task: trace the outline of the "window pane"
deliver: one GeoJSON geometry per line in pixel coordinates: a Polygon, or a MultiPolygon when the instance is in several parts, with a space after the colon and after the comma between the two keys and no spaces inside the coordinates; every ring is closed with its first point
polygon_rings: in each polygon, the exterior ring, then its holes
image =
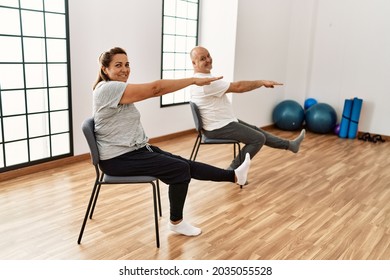
{"type": "Polygon", "coordinates": [[[68,102],[68,88],[51,88],[53,89],[49,89],[50,97],[49,96],[50,104],[50,109],[53,110],[58,110],[69,109],[68,102]]]}
{"type": "Polygon", "coordinates": [[[46,35],[47,37],[66,38],[66,32],[65,17],[64,15],[47,13],[46,16],[46,35]]]}
{"type": "Polygon", "coordinates": [[[6,165],[9,166],[17,164],[20,164],[25,162],[28,161],[28,152],[27,141],[25,140],[21,141],[5,144],[5,151],[6,165]]]}
{"type": "Polygon", "coordinates": [[[166,34],[175,34],[175,27],[176,23],[174,18],[166,17],[164,17],[164,29],[163,33],[166,34]]]}
{"type": "Polygon", "coordinates": [[[178,17],[187,18],[187,2],[183,1],[177,1],[176,6],[177,4],[176,9],[176,16],[178,17]]]}
{"type": "Polygon", "coordinates": [[[186,35],[187,29],[187,21],[185,19],[181,19],[180,18],[176,19],[176,28],[175,33],[178,35],[186,35]]]}
{"type": "Polygon", "coordinates": [[[173,52],[175,49],[175,36],[168,35],[164,35],[163,40],[163,48],[165,52],[173,52]]]}
{"type": "Polygon", "coordinates": [[[181,54],[176,54],[175,57],[175,68],[179,70],[182,70],[186,68],[186,54],[183,54],[179,53],[181,54]]]}
{"type": "Polygon", "coordinates": [[[187,17],[190,19],[197,20],[198,16],[198,5],[194,3],[188,3],[188,12],[187,17]]]}
{"type": "Polygon", "coordinates": [[[67,55],[66,40],[62,39],[48,39],[47,42],[47,56],[48,62],[67,62],[67,55]]]}
{"type": "Polygon", "coordinates": [[[4,116],[20,114],[24,114],[25,112],[25,100],[24,91],[18,90],[20,91],[2,91],[1,94],[1,98],[2,112],[4,116]]]}
{"type": "Polygon", "coordinates": [[[183,91],[181,91],[179,92],[174,95],[175,101],[175,103],[182,103],[186,101],[184,98],[184,96],[183,91]]]}
{"type": "Polygon", "coordinates": [[[190,88],[186,88],[183,90],[184,94],[183,97],[185,101],[186,101],[190,100],[191,96],[191,93],[190,88]]]}
{"type": "Polygon", "coordinates": [[[27,137],[27,132],[26,117],[24,116],[17,116],[15,117],[7,117],[3,119],[4,129],[4,140],[7,141],[12,141],[20,139],[23,139],[27,137]]]}
{"type": "Polygon", "coordinates": [[[68,111],[63,111],[59,112],[54,112],[50,114],[50,118],[51,130],[52,133],[57,133],[69,131],[69,116],[68,111]]]}
{"type": "Polygon", "coordinates": [[[18,0],[1,0],[1,5],[6,6],[15,7],[19,7],[19,5],[18,0]]]}
{"type": "Polygon", "coordinates": [[[67,65],[65,64],[50,64],[48,65],[49,79],[49,85],[50,87],[57,86],[66,86],[67,84],[67,65]]]}
{"type": "Polygon", "coordinates": [[[163,76],[162,74],[163,79],[174,79],[175,77],[175,71],[163,71],[163,76]]]}
{"type": "Polygon", "coordinates": [[[42,0],[20,0],[21,6],[21,8],[32,9],[38,10],[42,10],[43,8],[42,4],[42,0]]]}
{"type": "Polygon", "coordinates": [[[178,79],[182,78],[186,78],[186,71],[180,71],[176,70],[175,73],[175,78],[178,79]]]}
{"type": "Polygon", "coordinates": [[[49,114],[46,113],[42,114],[37,114],[29,115],[28,117],[29,125],[29,129],[28,129],[30,137],[34,137],[48,135],[49,133],[48,115],[49,114]]]}
{"type": "Polygon", "coordinates": [[[2,90],[6,89],[23,88],[24,88],[24,82],[23,67],[22,65],[8,64],[0,64],[0,82],[1,88],[2,90]]]}
{"type": "Polygon", "coordinates": [[[163,56],[163,69],[174,69],[175,57],[173,53],[164,53],[163,56]]]}
{"type": "Polygon", "coordinates": [[[22,62],[22,56],[21,39],[17,37],[12,37],[0,36],[0,62],[22,62]]]}
{"type": "Polygon", "coordinates": [[[176,6],[176,0],[164,0],[164,15],[175,16],[176,6]]]}
{"type": "Polygon", "coordinates": [[[65,8],[64,1],[62,0],[45,0],[45,10],[48,11],[54,12],[65,13],[65,8]]]}
{"type": "Polygon", "coordinates": [[[44,36],[44,27],[43,14],[42,12],[28,11],[22,11],[22,21],[23,35],[26,36],[44,36]]]}
{"type": "Polygon", "coordinates": [[[193,21],[187,21],[186,31],[188,36],[192,36],[196,37],[197,31],[197,22],[193,21]]]}
{"type": "Polygon", "coordinates": [[[48,110],[47,90],[45,89],[35,89],[33,90],[27,90],[27,101],[28,113],[30,113],[43,112],[48,110]]]}
{"type": "Polygon", "coordinates": [[[4,157],[3,150],[3,146],[4,145],[0,144],[0,168],[4,167],[4,157]]]}
{"type": "Polygon", "coordinates": [[[186,37],[180,36],[176,36],[175,48],[176,52],[185,52],[186,50],[186,44],[187,42],[186,37]]]}
{"type": "MultiPolygon", "coordinates": [[[[190,57],[188,53],[185,57],[185,66],[186,64],[185,68],[186,70],[190,70],[191,72],[191,73],[189,76],[187,73],[187,77],[192,77],[193,75],[193,71],[192,62],[190,57]]],[[[188,71],[187,72],[188,74],[188,71]]]]}
{"type": "Polygon", "coordinates": [[[38,62],[42,63],[46,62],[45,53],[45,41],[44,39],[32,38],[25,38],[23,39],[24,45],[24,52],[25,62],[38,62]]]}
{"type": "Polygon", "coordinates": [[[27,64],[25,65],[26,77],[26,86],[27,88],[40,87],[44,87],[47,85],[46,78],[46,65],[44,64],[27,64]]]}
{"type": "Polygon", "coordinates": [[[50,146],[49,137],[44,137],[40,138],[32,139],[29,141],[30,147],[30,160],[37,160],[49,157],[50,155],[50,146]]]}
{"type": "Polygon", "coordinates": [[[163,95],[162,98],[162,105],[166,105],[173,104],[174,102],[174,94],[172,93],[168,93],[170,94],[163,95]]]}
{"type": "Polygon", "coordinates": [[[193,75],[193,69],[191,66],[191,69],[184,72],[186,72],[186,77],[192,77],[193,75]]]}
{"type": "Polygon", "coordinates": [[[20,35],[20,28],[19,11],[14,9],[4,8],[0,8],[0,34],[15,35],[20,35]]]}
{"type": "Polygon", "coordinates": [[[187,37],[186,40],[187,40],[186,47],[187,48],[186,50],[187,54],[188,52],[189,54],[192,49],[193,48],[197,45],[196,41],[196,37],[187,37]]]}
{"type": "Polygon", "coordinates": [[[55,156],[69,153],[70,151],[70,146],[69,137],[70,139],[69,133],[63,133],[65,134],[54,135],[51,137],[52,141],[52,156],[55,156]]]}

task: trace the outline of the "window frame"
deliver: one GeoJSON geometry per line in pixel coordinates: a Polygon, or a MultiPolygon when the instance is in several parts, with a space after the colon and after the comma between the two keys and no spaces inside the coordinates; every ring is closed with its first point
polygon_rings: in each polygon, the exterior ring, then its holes
{"type": "MultiPolygon", "coordinates": [[[[0,37],[5,40],[12,38],[20,41],[21,59],[13,61],[0,61],[0,68],[3,64],[3,70],[10,65],[20,65],[22,69],[23,82],[19,82],[24,86],[0,88],[0,173],[68,157],[74,155],[72,116],[71,79],[70,59],[69,18],[68,0],[57,3],[61,5],[61,11],[45,6],[47,0],[38,1],[34,3],[18,0],[13,3],[0,6],[4,11],[11,10],[18,12],[20,33],[0,33],[0,37]],[[5,114],[4,110],[7,106],[2,97],[9,93],[10,95],[16,92],[21,92],[24,97],[24,112],[5,114]],[[18,117],[25,122],[25,129],[21,129],[20,136],[13,139],[7,139],[10,130],[3,126],[6,120],[18,117]],[[30,21],[22,22],[27,18],[26,14],[37,15],[42,14],[43,29],[40,35],[26,33],[30,21]],[[42,60],[36,61],[28,59],[28,50],[33,46],[26,46],[27,41],[40,43],[42,47],[42,60]],[[29,97],[34,92],[40,92],[44,98],[43,104],[44,109],[36,110],[31,110],[32,103],[29,103],[29,97]],[[28,82],[28,68],[42,69],[42,84],[36,85],[28,82]],[[24,151],[19,151],[21,159],[17,159],[16,163],[12,163],[12,153],[7,154],[7,148],[9,152],[13,143],[26,147],[24,151]],[[57,54],[57,42],[63,46],[62,52],[63,60],[55,60],[50,55],[57,54]],[[57,98],[61,101],[67,100],[63,107],[58,107],[58,103],[53,102],[57,98]],[[53,34],[53,29],[62,35],[53,34]],[[46,128],[39,131],[39,125],[46,128]],[[42,8],[37,8],[29,5],[36,5],[42,8]],[[56,21],[62,17],[64,21],[56,21]],[[56,52],[49,52],[55,48],[56,52]],[[68,122],[64,124],[64,120],[68,122]]],[[[30,49],[30,54],[37,53],[35,49],[30,49]]]]}
{"type": "MultiPolygon", "coordinates": [[[[163,0],[162,7],[162,28],[161,51],[161,64],[160,79],[176,79],[188,77],[192,77],[193,70],[192,65],[189,56],[190,50],[198,44],[199,26],[199,14],[200,10],[201,0],[163,0]],[[197,5],[196,19],[190,19],[192,18],[178,16],[178,12],[176,8],[174,16],[165,14],[165,5],[166,1],[175,1],[177,7],[178,2],[192,3],[197,5]],[[178,34],[175,29],[175,33],[167,33],[164,22],[165,18],[172,18],[177,24],[177,20],[185,20],[187,23],[196,21],[196,29],[195,36],[189,34],[187,29],[186,35],[178,34]],[[186,44],[189,38],[193,38],[195,43],[189,47],[188,45],[185,51],[177,51],[176,45],[173,50],[165,50],[164,37],[167,36],[171,36],[175,38],[183,38],[187,39],[186,44]],[[164,60],[164,54],[171,54],[174,58],[174,65],[179,55],[183,56],[187,60],[185,64],[186,68],[178,68],[175,66],[172,68],[164,68],[165,61],[164,60]],[[172,75],[167,76],[163,74],[171,71],[172,75]],[[185,73],[184,75],[179,75],[180,72],[185,73]],[[187,67],[189,62],[191,65],[187,67]]],[[[160,97],[160,108],[166,107],[188,104],[190,99],[189,87],[160,97]],[[181,94],[183,95],[182,101],[174,102],[176,96],[181,94]],[[172,97],[173,102],[165,102],[163,101],[169,97],[172,97]]]]}

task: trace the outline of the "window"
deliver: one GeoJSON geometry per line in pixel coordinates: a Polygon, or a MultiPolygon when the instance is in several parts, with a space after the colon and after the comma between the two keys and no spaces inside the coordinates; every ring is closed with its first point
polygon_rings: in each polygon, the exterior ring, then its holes
{"type": "Polygon", "coordinates": [[[68,5],[67,0],[0,0],[0,172],[6,171],[72,155],[73,151],[71,128],[71,107],[69,54],[68,29],[68,5]]]}
{"type": "MultiPolygon", "coordinates": [[[[162,65],[161,78],[166,79],[175,79],[189,77],[193,76],[193,70],[191,61],[189,55],[190,50],[197,45],[198,33],[199,0],[163,0],[163,20],[162,43],[162,65]]],[[[190,96],[189,87],[179,91],[161,96],[161,107],[186,103],[190,100],[190,96]]]]}

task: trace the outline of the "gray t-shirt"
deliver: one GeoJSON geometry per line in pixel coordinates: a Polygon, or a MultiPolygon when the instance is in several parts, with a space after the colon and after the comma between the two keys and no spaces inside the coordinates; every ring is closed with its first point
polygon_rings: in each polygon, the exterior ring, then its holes
{"type": "Polygon", "coordinates": [[[95,133],[100,157],[101,161],[116,157],[125,153],[133,151],[143,147],[147,144],[148,139],[145,134],[144,130],[140,121],[140,114],[134,104],[119,104],[119,103],[127,84],[123,82],[113,81],[103,81],[97,85],[93,93],[93,107],[95,126],[95,133]]]}

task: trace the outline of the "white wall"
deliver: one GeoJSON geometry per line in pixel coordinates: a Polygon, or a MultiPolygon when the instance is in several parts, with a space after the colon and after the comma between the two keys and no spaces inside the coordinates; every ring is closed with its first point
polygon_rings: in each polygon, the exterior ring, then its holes
{"type": "Polygon", "coordinates": [[[247,0],[238,2],[237,32],[235,66],[235,80],[256,78],[275,79],[285,82],[285,87],[277,91],[260,89],[251,94],[234,97],[234,105],[238,116],[260,126],[272,123],[271,114],[272,108],[283,99],[294,99],[302,104],[306,98],[311,97],[329,104],[337,110],[339,122],[345,99],[357,96],[364,100],[359,126],[360,131],[390,135],[390,125],[387,121],[390,116],[388,106],[390,99],[387,88],[387,80],[390,74],[390,2],[385,0],[302,0],[298,1],[247,0]]]}
{"type": "MultiPolygon", "coordinates": [[[[235,50],[237,19],[237,10],[238,0],[214,0],[212,1],[202,1],[200,8],[200,17],[199,36],[198,43],[208,49],[213,60],[213,65],[212,74],[216,76],[222,76],[225,80],[230,81],[234,80],[235,50]]],[[[228,98],[232,99],[232,95],[230,93],[228,98]]]]}
{"type": "MultiPolygon", "coordinates": [[[[238,10],[237,32],[235,60],[235,80],[269,79],[286,83],[286,76],[287,72],[286,65],[288,57],[289,27],[290,22],[291,6],[290,1],[280,0],[246,0],[244,1],[239,1],[238,10]]],[[[262,88],[240,95],[236,94],[232,97],[236,115],[243,120],[259,126],[267,125],[272,123],[272,111],[276,104],[284,99],[286,87],[277,87],[273,89],[262,88]]]]}
{"type": "MultiPolygon", "coordinates": [[[[247,121],[260,126],[271,124],[273,107],[283,99],[292,99],[302,102],[308,97],[315,97],[318,101],[328,103],[336,109],[340,117],[344,99],[356,96],[364,99],[359,130],[390,135],[389,112],[390,96],[387,89],[387,80],[390,74],[390,0],[215,0],[211,1],[203,0],[201,8],[200,44],[208,48],[214,59],[214,74],[223,76],[228,80],[251,79],[272,79],[284,82],[285,86],[274,89],[260,89],[241,95],[233,95],[233,103],[237,116],[247,121]]],[[[101,52],[114,46],[122,46],[128,51],[132,72],[129,82],[146,82],[160,78],[161,29],[162,1],[150,0],[114,0],[110,1],[82,0],[69,0],[74,140],[75,155],[88,152],[87,146],[79,128],[83,120],[91,114],[92,99],[91,86],[95,79],[98,69],[97,58],[101,52]]],[[[194,128],[189,105],[160,108],[159,97],[138,103],[146,133],[152,138],[194,128]]]]}
{"type": "Polygon", "coordinates": [[[386,135],[390,135],[390,125],[388,121],[390,116],[389,110],[390,98],[388,86],[388,80],[390,76],[390,2],[385,0],[318,0],[317,19],[315,23],[315,34],[312,57],[311,73],[307,95],[332,105],[338,111],[340,117],[345,99],[352,98],[356,96],[363,99],[363,104],[359,126],[359,131],[367,131],[386,135]]]}
{"type": "Polygon", "coordinates": [[[291,7],[291,17],[289,32],[288,47],[285,84],[286,98],[298,101],[302,104],[308,95],[309,97],[308,89],[311,72],[311,67],[313,44],[315,32],[318,4],[318,0],[301,0],[299,1],[294,1],[291,7]]]}
{"type": "MultiPolygon", "coordinates": [[[[119,46],[126,49],[130,60],[131,74],[129,82],[149,82],[160,78],[162,1],[150,0],[117,0],[107,1],[85,0],[81,1],[75,0],[69,0],[70,42],[71,57],[73,122],[74,130],[74,155],[86,153],[88,149],[80,128],[82,121],[92,114],[92,85],[96,78],[98,67],[97,59],[102,52],[114,46],[119,46]]],[[[191,112],[188,105],[177,106],[166,108],[160,108],[160,98],[154,98],[136,104],[142,115],[142,122],[147,135],[152,138],[194,128],[191,112]]]]}
{"type": "Polygon", "coordinates": [[[212,73],[217,76],[223,75],[226,80],[233,80],[234,76],[235,49],[237,21],[237,4],[238,0],[219,0],[207,1],[202,0],[201,5],[199,35],[199,45],[202,45],[208,49],[213,59],[213,68],[212,73]]]}

